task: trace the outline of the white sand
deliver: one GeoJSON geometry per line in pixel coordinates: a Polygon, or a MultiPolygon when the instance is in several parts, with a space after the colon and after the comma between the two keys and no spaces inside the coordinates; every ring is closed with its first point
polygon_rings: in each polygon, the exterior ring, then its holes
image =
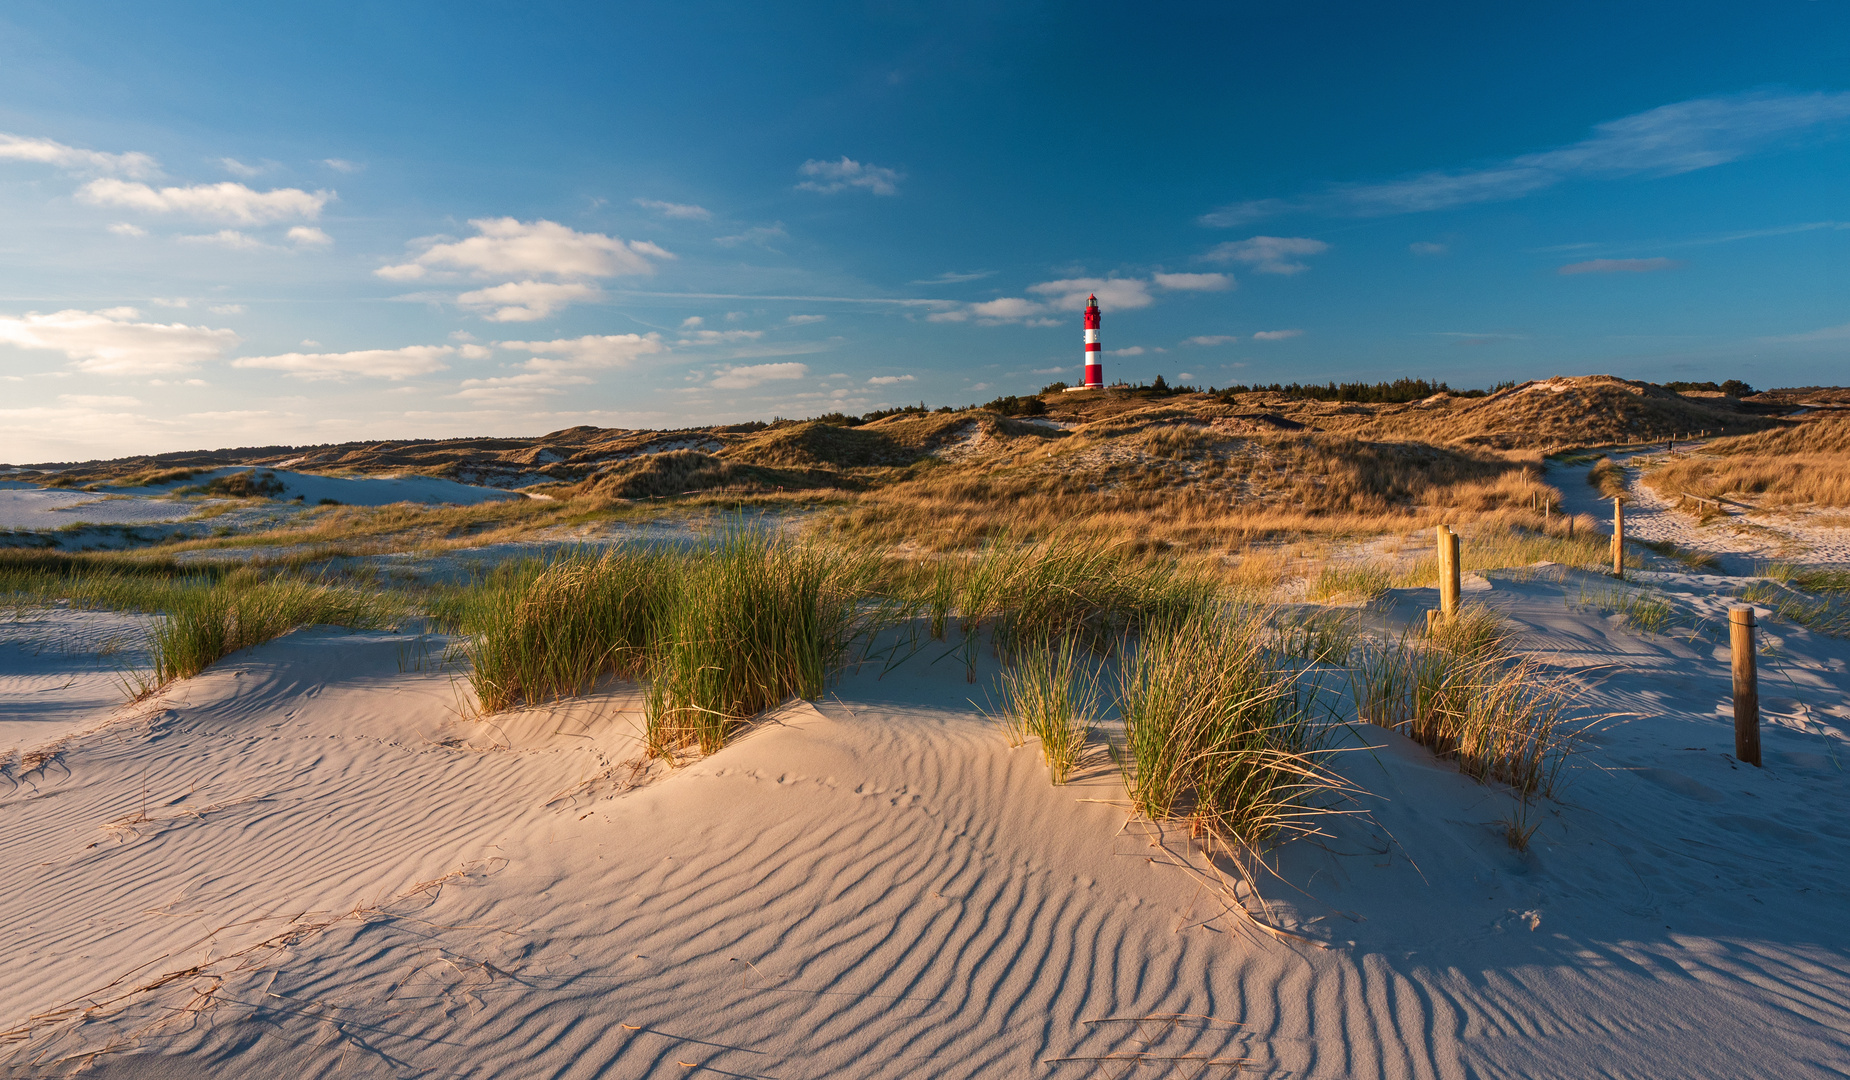
{"type": "MultiPolygon", "coordinates": [[[[1613,453],[1614,461],[1624,466],[1629,500],[1624,510],[1627,536],[1648,541],[1667,541],[1685,548],[1715,553],[1722,568],[1734,574],[1753,574],[1758,566],[1771,561],[1850,566],[1850,528],[1811,525],[1818,515],[1811,512],[1758,512],[1748,515],[1736,510],[1705,525],[1693,514],[1680,510],[1641,480],[1642,463],[1663,460],[1662,452],[1613,453]]],[[[1609,524],[1612,514],[1611,502],[1585,481],[1592,465],[1551,468],[1547,479],[1561,491],[1563,511],[1573,514],[1588,514],[1609,524]]],[[[1828,512],[1825,516],[1839,519],[1844,515],[1828,512]]]]}
{"type": "Polygon", "coordinates": [[[0,530],[52,530],[80,524],[109,525],[136,525],[178,521],[196,514],[201,507],[196,503],[183,503],[146,498],[54,489],[12,488],[0,491],[0,530]]]}
{"type": "MultiPolygon", "coordinates": [[[[988,1077],[1118,1075],[1105,1055],[1147,1055],[1131,1076],[1197,1076],[1197,1055],[1249,1061],[1255,1075],[1310,1077],[1837,1076],[1850,1069],[1850,789],[1840,764],[1850,756],[1849,646],[1782,625],[1763,673],[1767,769],[1732,762],[1725,655],[1712,640],[1640,637],[1568,605],[1582,585],[1495,576],[1477,598],[1505,606],[1549,655],[1585,669],[1589,705],[1638,715],[1606,727],[1524,856],[1498,836],[1511,797],[1469,781],[1402,738],[1371,728],[1343,768],[1374,797],[1327,842],[1286,847],[1266,893],[1284,937],[1258,931],[1180,863],[1201,860],[1178,835],[1161,847],[1122,809],[1122,788],[1104,768],[1069,788],[1050,787],[1033,748],[1010,750],[967,701],[984,691],[930,651],[885,676],[866,667],[821,704],[795,704],[717,756],[630,790],[635,700],[621,693],[481,724],[458,719],[453,672],[400,670],[406,637],[312,629],[235,656],[27,773],[15,763],[0,788],[0,1018],[16,1068],[109,1048],[98,1076],[988,1077]]],[[[1661,583],[1697,620],[1715,611],[1714,585],[1681,576],[1661,583]]]]}
{"type": "Polygon", "coordinates": [[[107,719],[128,693],[124,679],[147,664],[145,647],[150,617],[112,612],[56,610],[0,614],[0,760],[8,760],[21,752],[56,741],[107,719]]]}

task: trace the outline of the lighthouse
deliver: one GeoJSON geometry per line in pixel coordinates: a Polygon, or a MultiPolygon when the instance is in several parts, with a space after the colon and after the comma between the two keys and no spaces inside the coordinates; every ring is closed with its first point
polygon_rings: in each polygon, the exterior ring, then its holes
{"type": "Polygon", "coordinates": [[[1103,388],[1102,369],[1099,338],[1100,314],[1096,295],[1091,295],[1088,300],[1084,316],[1084,347],[1085,351],[1084,388],[1103,388]]]}

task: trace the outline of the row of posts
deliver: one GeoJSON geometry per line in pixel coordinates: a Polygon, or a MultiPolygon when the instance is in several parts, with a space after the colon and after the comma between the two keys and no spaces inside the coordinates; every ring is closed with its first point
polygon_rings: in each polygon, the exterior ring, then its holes
{"type": "MultiPolygon", "coordinates": [[[[1762,766],[1759,727],[1754,607],[1740,604],[1730,609],[1730,647],[1732,666],[1735,742],[1735,758],[1758,767],[1762,766]]],[[[1432,631],[1441,620],[1448,621],[1456,617],[1461,604],[1462,582],[1461,538],[1448,525],[1436,526],[1436,546],[1439,569],[1440,609],[1427,612],[1428,632],[1432,631]]],[[[1622,501],[1615,496],[1612,553],[1614,577],[1622,577],[1624,569],[1624,529],[1622,501]]]]}

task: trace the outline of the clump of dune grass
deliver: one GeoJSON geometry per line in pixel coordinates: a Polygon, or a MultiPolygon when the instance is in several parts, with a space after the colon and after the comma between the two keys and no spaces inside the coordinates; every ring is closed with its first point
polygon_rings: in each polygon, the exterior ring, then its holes
{"type": "Polygon", "coordinates": [[[1064,635],[1077,635],[1096,648],[1107,648],[1123,633],[1160,614],[1186,611],[1210,601],[1219,590],[1207,575],[1189,570],[1176,560],[1140,557],[1127,546],[1091,538],[1068,537],[1032,543],[1014,543],[1005,536],[991,541],[961,565],[954,593],[968,677],[973,680],[980,634],[987,628],[998,650],[1006,656],[1020,645],[1064,635]]]}
{"type": "Polygon", "coordinates": [[[1431,638],[1409,635],[1371,645],[1351,670],[1352,693],[1361,719],[1405,734],[1480,782],[1503,782],[1523,796],[1551,795],[1575,739],[1569,715],[1573,697],[1566,684],[1527,658],[1510,656],[1505,649],[1507,637],[1490,632],[1487,619],[1474,628],[1463,612],[1449,633],[1443,629],[1431,638]]]}
{"type": "Polygon", "coordinates": [[[1315,833],[1319,797],[1347,788],[1324,764],[1329,752],[1315,718],[1319,690],[1314,677],[1267,647],[1269,616],[1263,610],[1198,608],[1187,612],[1164,614],[1145,623],[1120,663],[1117,704],[1124,723],[1123,744],[1114,750],[1134,807],[1150,820],[1187,818],[1199,829],[1250,852],[1283,837],[1315,833]]]}
{"type": "Polygon", "coordinates": [[[1306,599],[1319,602],[1351,600],[1371,601],[1391,589],[1413,587],[1431,583],[1436,577],[1436,559],[1426,558],[1404,562],[1376,560],[1325,565],[1309,580],[1306,599]]]}
{"type": "Polygon", "coordinates": [[[402,613],[394,597],[376,591],[292,578],[262,579],[256,572],[244,567],[208,588],[178,592],[150,634],[153,688],[197,674],[225,655],[274,639],[300,626],[322,624],[369,628],[391,625],[402,613]]]}
{"type": "Polygon", "coordinates": [[[610,674],[636,678],[644,668],[666,596],[672,592],[679,568],[674,561],[634,549],[616,549],[597,556],[574,552],[545,562],[520,563],[502,567],[469,596],[453,615],[469,635],[470,682],[482,707],[489,712],[583,693],[598,678],[610,674]]]}
{"type": "Polygon", "coordinates": [[[1576,607],[1582,610],[1596,610],[1620,616],[1623,623],[1631,628],[1647,634],[1658,635],[1673,627],[1678,621],[1678,610],[1664,596],[1644,590],[1623,589],[1618,587],[1590,590],[1583,585],[1576,600],[1576,607]]]}
{"type": "Polygon", "coordinates": [[[1426,636],[1431,643],[1453,655],[1474,660],[1506,654],[1513,634],[1507,622],[1494,611],[1479,605],[1463,605],[1450,619],[1442,618],[1433,623],[1426,636]]]}
{"type": "Polygon", "coordinates": [[[1815,632],[1835,637],[1850,637],[1850,611],[1829,599],[1809,597],[1788,585],[1771,580],[1762,579],[1751,582],[1739,593],[1742,600],[1769,607],[1775,617],[1806,627],[1815,632]]]}
{"type": "Polygon", "coordinates": [[[1720,565],[1720,559],[1714,554],[1687,548],[1670,541],[1634,539],[1632,541],[1658,554],[1675,560],[1691,571],[1715,571],[1720,565]]]}
{"type": "Polygon", "coordinates": [[[1282,655],[1315,663],[1346,666],[1360,636],[1357,613],[1351,609],[1300,610],[1280,611],[1273,619],[1273,648],[1282,655]]]}
{"type": "Polygon", "coordinates": [[[773,540],[760,533],[737,533],[713,548],[691,555],[662,606],[648,670],[647,741],[651,753],[664,756],[693,745],[703,753],[716,752],[750,718],[793,698],[821,696],[827,680],[865,627],[858,599],[872,567],[866,561],[837,550],[773,540]]]}
{"type": "Polygon", "coordinates": [[[1757,567],[1756,574],[1812,592],[1850,592],[1850,569],[1811,567],[1805,567],[1783,562],[1774,562],[1757,567]]]}
{"type": "Polygon", "coordinates": [[[1606,497],[1625,497],[1627,493],[1624,469],[1609,457],[1602,457],[1592,466],[1587,475],[1587,483],[1606,497]]]}
{"type": "Polygon", "coordinates": [[[1011,746],[1020,746],[1030,738],[1038,740],[1053,784],[1062,786],[1084,757],[1086,743],[1101,695],[1098,670],[1088,662],[1089,653],[1071,635],[1053,639],[1041,639],[1018,648],[1012,660],[1004,665],[998,680],[1002,723],[1011,746]]]}

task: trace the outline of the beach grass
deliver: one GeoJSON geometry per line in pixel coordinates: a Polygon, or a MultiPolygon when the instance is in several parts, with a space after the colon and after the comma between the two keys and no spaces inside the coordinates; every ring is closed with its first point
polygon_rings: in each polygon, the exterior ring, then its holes
{"type": "Polygon", "coordinates": [[[1313,673],[1276,653],[1267,643],[1272,613],[1243,605],[1221,610],[1206,608],[1163,614],[1146,622],[1121,658],[1116,702],[1124,725],[1122,744],[1113,749],[1135,810],[1153,821],[1183,818],[1241,850],[1252,851],[1280,839],[1315,832],[1319,797],[1347,786],[1325,766],[1324,728],[1317,723],[1318,687],[1313,673]]]}
{"type": "Polygon", "coordinates": [[[1609,457],[1602,457],[1592,466],[1587,475],[1588,484],[1598,490],[1602,496],[1609,498],[1624,498],[1627,494],[1624,469],[1609,457]]]}
{"type": "Polygon", "coordinates": [[[1044,638],[1018,647],[1012,661],[1004,665],[997,682],[1002,711],[1000,718],[1011,745],[1021,746],[1030,738],[1038,741],[1053,784],[1062,786],[1083,759],[1087,740],[1100,703],[1100,670],[1089,661],[1092,654],[1069,635],[1053,639],[1044,638]]]}
{"type": "Polygon", "coordinates": [[[195,675],[217,660],[233,652],[272,640],[300,626],[326,624],[369,629],[391,625],[404,613],[396,596],[376,590],[294,578],[265,578],[249,568],[236,571],[208,587],[178,591],[151,632],[152,688],[195,675]]]}
{"type": "Polygon", "coordinates": [[[646,741],[652,754],[670,758],[687,747],[715,753],[750,719],[793,698],[819,696],[857,638],[880,623],[889,609],[872,598],[880,585],[872,560],[843,551],[777,539],[759,531],[735,530],[707,547],[683,550],[627,545],[600,553],[578,552],[502,567],[445,604],[446,618],[468,638],[469,680],[484,711],[494,711],[582,694],[603,676],[631,679],[647,686],[646,741]]]}
{"type": "Polygon", "coordinates": [[[1366,646],[1350,671],[1351,689],[1361,719],[1407,735],[1479,782],[1502,782],[1524,797],[1551,794],[1573,744],[1574,731],[1569,718],[1574,695],[1560,679],[1549,675],[1533,660],[1508,654],[1508,635],[1493,614],[1473,612],[1468,606],[1448,628],[1443,622],[1432,637],[1410,634],[1366,646]]]}

